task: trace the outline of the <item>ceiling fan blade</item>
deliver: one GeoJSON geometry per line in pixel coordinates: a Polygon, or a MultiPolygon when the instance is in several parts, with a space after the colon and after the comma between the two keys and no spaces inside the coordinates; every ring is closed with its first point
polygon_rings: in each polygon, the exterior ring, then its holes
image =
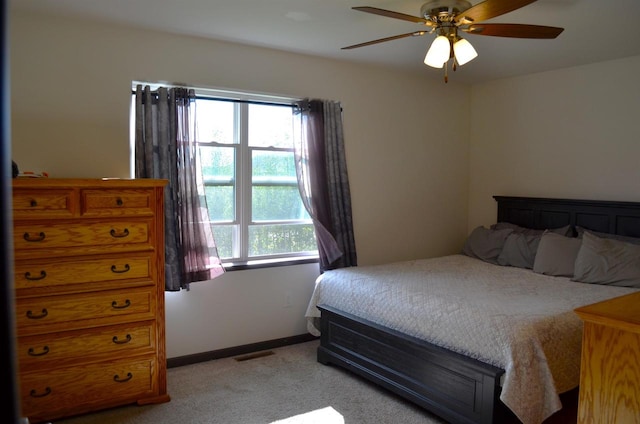
{"type": "Polygon", "coordinates": [[[421,23],[428,26],[435,26],[435,23],[427,19],[410,15],[369,6],[363,6],[359,7],[354,7],[351,9],[378,15],[407,21],[417,23],[421,23]]]}
{"type": "Polygon", "coordinates": [[[427,31],[417,31],[409,33],[388,37],[384,38],[370,41],[341,48],[343,49],[341,50],[352,49],[380,43],[408,37],[413,36],[420,36],[424,35],[428,33],[427,31]]]}
{"type": "Polygon", "coordinates": [[[565,29],[556,27],[521,24],[501,24],[482,23],[470,25],[468,28],[462,30],[468,33],[478,35],[506,37],[519,38],[542,39],[552,39],[557,37],[565,29]]]}
{"type": "Polygon", "coordinates": [[[455,20],[457,23],[466,24],[470,24],[474,22],[481,22],[507,13],[525,6],[536,1],[537,0],[485,0],[456,15],[455,20]]]}

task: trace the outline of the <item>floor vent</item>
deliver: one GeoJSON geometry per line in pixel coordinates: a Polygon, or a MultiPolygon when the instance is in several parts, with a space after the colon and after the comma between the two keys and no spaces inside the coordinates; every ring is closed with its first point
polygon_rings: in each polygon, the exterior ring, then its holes
{"type": "Polygon", "coordinates": [[[254,359],[268,356],[276,354],[272,351],[261,351],[263,352],[258,352],[242,356],[236,357],[234,359],[239,362],[244,361],[250,360],[254,359]]]}

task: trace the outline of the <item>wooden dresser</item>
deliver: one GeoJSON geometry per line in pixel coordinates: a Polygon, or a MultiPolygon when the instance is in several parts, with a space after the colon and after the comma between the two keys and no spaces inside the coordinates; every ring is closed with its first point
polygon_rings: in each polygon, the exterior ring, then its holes
{"type": "Polygon", "coordinates": [[[166,180],[127,180],[47,179],[13,179],[13,204],[17,346],[22,414],[34,423],[130,403],[146,404],[169,401],[166,387],[166,361],[164,315],[164,242],[163,193],[166,180]]]}
{"type": "Polygon", "coordinates": [[[578,308],[575,311],[584,322],[578,416],[578,423],[603,424],[611,423],[640,424],[640,292],[578,308]]]}

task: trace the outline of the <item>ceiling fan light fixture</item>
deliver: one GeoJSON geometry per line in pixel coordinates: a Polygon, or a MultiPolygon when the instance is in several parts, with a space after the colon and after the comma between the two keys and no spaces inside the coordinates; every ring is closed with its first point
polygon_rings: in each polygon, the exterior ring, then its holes
{"type": "Polygon", "coordinates": [[[461,66],[467,63],[477,57],[478,55],[476,51],[471,44],[465,39],[461,38],[455,42],[453,46],[456,62],[461,66]]]}
{"type": "Polygon", "coordinates": [[[427,65],[436,68],[442,68],[445,62],[447,62],[450,56],[450,49],[451,49],[449,40],[446,36],[440,35],[433,41],[425,57],[424,62],[427,65]]]}

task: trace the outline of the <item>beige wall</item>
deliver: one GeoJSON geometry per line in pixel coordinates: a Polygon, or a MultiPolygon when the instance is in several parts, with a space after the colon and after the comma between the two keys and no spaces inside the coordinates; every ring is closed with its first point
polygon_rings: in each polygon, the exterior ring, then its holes
{"type": "Polygon", "coordinates": [[[640,201],[640,78],[640,56],[492,82],[473,86],[471,98],[470,178],[469,194],[469,232],[478,225],[488,225],[495,222],[496,206],[491,196],[502,195],[633,201],[640,201]]]}
{"type": "MultiPolygon", "coordinates": [[[[446,254],[458,251],[467,233],[469,87],[427,80],[422,74],[403,74],[393,70],[359,65],[233,44],[30,14],[10,14],[10,44],[12,156],[23,170],[46,171],[54,177],[129,177],[129,105],[132,80],[182,82],[190,85],[245,90],[299,97],[313,97],[339,100],[343,104],[346,145],[359,264],[371,264],[446,254]]],[[[305,333],[303,314],[317,275],[317,265],[229,273],[211,283],[194,283],[192,291],[167,294],[167,340],[169,358],[177,356],[305,333]],[[292,297],[292,306],[284,308],[284,298],[292,297]]]]}

